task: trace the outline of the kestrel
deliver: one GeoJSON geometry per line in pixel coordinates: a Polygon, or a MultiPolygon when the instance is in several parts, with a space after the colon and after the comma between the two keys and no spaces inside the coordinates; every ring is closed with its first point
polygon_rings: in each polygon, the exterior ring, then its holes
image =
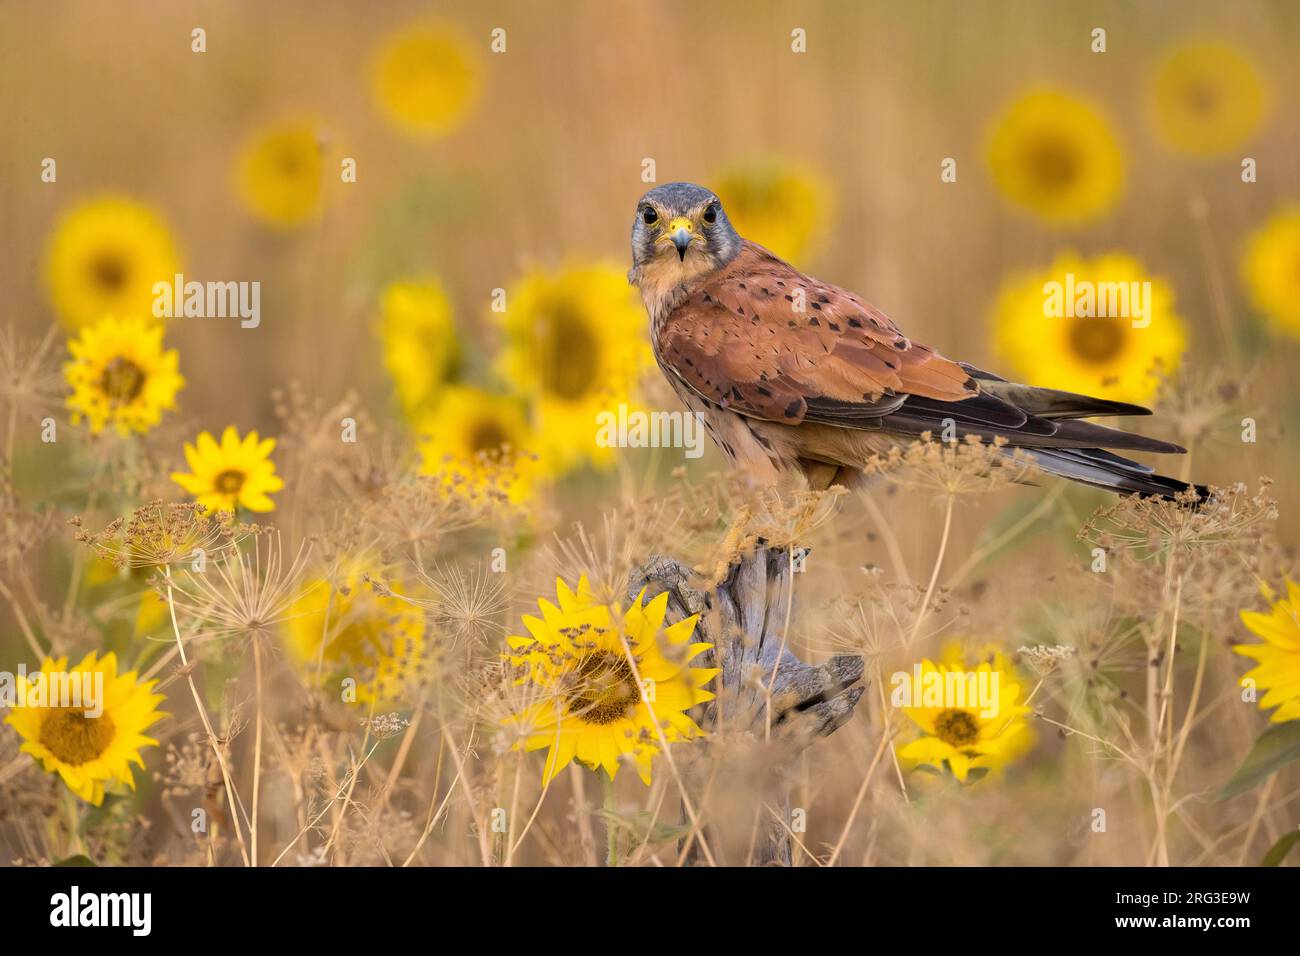
{"type": "Polygon", "coordinates": [[[1114,492],[1173,497],[1190,486],[1106,449],[1183,454],[1181,446],[1082,420],[1091,417],[1151,414],[1140,406],[1011,382],[963,362],[954,361],[907,337],[890,318],[853,293],[804,274],[769,251],[739,236],[715,193],[694,184],[675,183],[651,189],[638,202],[632,232],[631,283],[639,288],[650,319],[653,350],[662,371],[689,410],[700,414],[712,438],[734,465],[747,469],[760,481],[770,484],[795,471],[813,488],[852,483],[872,457],[927,432],[960,438],[1005,439],[1007,450],[1021,449],[1045,472],[1114,492]]]}

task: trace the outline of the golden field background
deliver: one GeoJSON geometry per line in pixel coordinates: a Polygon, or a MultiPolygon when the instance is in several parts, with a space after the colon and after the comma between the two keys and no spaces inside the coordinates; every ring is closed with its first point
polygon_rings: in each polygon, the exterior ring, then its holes
{"type": "MultiPolygon", "coordinates": [[[[169,226],[187,278],[262,282],[262,326],[242,331],[233,320],[175,318],[165,328],[187,384],[159,427],[137,438],[90,437],[55,400],[59,442],[42,444],[38,414],[13,412],[10,508],[50,515],[37,539],[7,550],[0,666],[33,665],[31,642],[56,655],[108,649],[160,682],[166,703],[132,795],[79,805],[0,726],[0,861],[34,863],[85,853],[100,862],[239,864],[229,826],[197,839],[188,826],[191,805],[229,814],[224,788],[179,793],[164,754],[203,729],[183,679],[165,659],[171,627],[138,628],[147,572],[104,583],[65,520],[96,530],[154,497],[189,500],[167,474],[184,467],[183,444],[231,425],[282,440],[274,458],[286,485],[270,514],[240,516],[282,528],[287,561],[311,539],[303,580],[328,579],[330,558],[363,538],[384,554],[371,565],[388,581],[484,572],[493,546],[511,555],[487,622],[446,643],[440,678],[388,708],[412,722],[357,769],[356,755],[375,742],[355,712],[311,690],[279,635],[194,637],[202,690],[244,801],[260,776],[262,865],[293,846],[282,862],[581,864],[603,857],[596,777],[567,772],[543,792],[540,755],[520,757],[483,730],[468,693],[559,576],[622,576],[653,552],[712,563],[737,503],[710,497],[718,450],[687,464],[676,451],[622,450],[608,467],[579,467],[544,481],[522,514],[469,531],[436,529],[413,560],[392,514],[372,524],[369,488],[402,484],[413,432],[395,402],[378,331],[385,288],[394,281],[434,276],[445,289],[465,356],[465,380],[508,392],[491,368],[507,337],[489,309],[492,290],[590,261],[624,269],[644,157],[656,160],[657,180],[711,183],[746,161],[804,171],[824,189],[796,266],[863,294],[915,338],[952,357],[1023,378],[995,348],[998,292],[1011,274],[1045,269],[1059,253],[1127,253],[1170,286],[1188,341],[1179,394],[1208,393],[1206,420],[1168,405],[1141,429],[1193,447],[1163,470],[1220,486],[1271,476],[1278,514],[1250,569],[1278,589],[1294,566],[1300,505],[1294,485],[1297,337],[1261,315],[1240,275],[1249,237],[1300,191],[1300,119],[1286,94],[1300,85],[1300,9],[1290,3],[825,3],[129,4],[12,2],[0,7],[4,321],[29,340],[59,323],[43,278],[48,240],[61,213],[107,190],[148,203],[169,226]],[[1039,86],[1077,93],[1104,113],[1125,161],[1121,195],[1087,223],[1059,229],[1008,201],[993,184],[986,156],[990,126],[1021,93],[1039,86]],[[1149,88],[1162,57],[1182,42],[1208,36],[1229,42],[1251,62],[1271,106],[1241,147],[1204,159],[1171,148],[1154,129],[1149,88]],[[412,137],[386,120],[370,83],[377,49],[431,15],[469,41],[481,94],[458,123],[438,137],[412,137]],[[266,227],[240,201],[231,173],[255,131],[298,116],[310,118],[325,147],[319,216],[288,231],[266,227]],[[514,852],[479,840],[486,812],[500,805],[535,814],[514,852]],[[358,447],[324,446],[344,396],[363,430],[358,447]],[[291,388],[319,406],[295,434],[274,393],[291,388]],[[614,557],[595,561],[576,537],[578,524],[597,540],[610,528],[614,557]],[[269,656],[256,693],[247,646],[265,640],[269,656]],[[357,158],[357,183],[339,182],[339,157],[357,158]],[[507,53],[487,52],[492,28],[507,28],[507,53]],[[1108,52],[1089,52],[1089,31],[1106,27],[1108,52]],[[254,761],[251,723],[266,727],[265,751],[254,761]],[[957,183],[939,181],[942,158],[958,159],[957,183]],[[1258,161],[1259,182],[1241,182],[1241,157],[1258,161]],[[41,158],[58,159],[57,183],[40,181],[41,158]],[[790,52],[792,28],[807,30],[808,53],[790,52]],[[193,27],[207,30],[207,53],[190,52],[193,27]],[[1245,416],[1258,421],[1258,442],[1240,442],[1245,416]],[[445,793],[435,829],[419,834],[445,793]]],[[[1182,620],[1164,591],[1139,574],[1113,587],[1087,575],[1091,546],[1076,537],[1103,494],[1042,484],[958,498],[937,581],[943,601],[912,633],[910,612],[935,563],[945,509],[916,486],[884,484],[796,542],[814,548],[791,638],[804,657],[866,652],[875,679],[852,721],[795,761],[792,803],[809,811],[797,864],[1251,864],[1295,826],[1300,779],[1292,767],[1246,797],[1213,800],[1268,721],[1236,688],[1247,665],[1228,645],[1252,639],[1236,612],[1266,608],[1234,551],[1225,587],[1182,620]],[[1097,718],[1086,734],[1123,741],[1107,714],[1142,720],[1143,636],[1170,625],[1179,635],[1167,712],[1188,741],[1147,776],[1085,736],[1041,722],[1032,748],[976,787],[916,778],[872,759],[882,735],[910,729],[880,706],[879,677],[939,652],[954,637],[972,648],[1075,645],[1117,695],[1095,713],[1077,702],[1092,688],[1085,670],[1045,680],[1033,702],[1067,725],[1076,705],[1097,718]],[[903,621],[857,629],[846,610],[893,601],[903,621]],[[1108,832],[1089,832],[1094,807],[1108,807],[1108,832]],[[1151,804],[1164,798],[1169,823],[1157,826],[1151,804]]],[[[676,779],[658,771],[651,789],[622,774],[609,812],[637,834],[643,811],[676,826],[676,779]]],[[[754,818],[743,788],[697,794],[706,819],[754,818]]],[[[631,862],[678,863],[672,839],[648,839],[631,862]]],[[[678,407],[653,368],[639,390],[650,407],[678,407]]],[[[429,597],[429,643],[448,615],[429,597]]],[[[718,862],[747,863],[743,838],[728,847],[718,862]]]]}

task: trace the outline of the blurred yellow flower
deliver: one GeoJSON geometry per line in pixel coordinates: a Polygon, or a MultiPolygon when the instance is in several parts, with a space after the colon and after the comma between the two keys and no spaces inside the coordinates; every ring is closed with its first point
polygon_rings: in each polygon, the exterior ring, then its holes
{"type": "Polygon", "coordinates": [[[86,419],[92,432],[98,433],[111,424],[122,436],[133,432],[144,433],[160,421],[162,411],[175,408],[175,395],[184,386],[184,378],[178,373],[178,351],[163,349],[163,329],[161,324],[137,318],[121,320],[110,317],[85,328],[68,346],[72,358],[63,366],[64,376],[73,391],[66,401],[74,425],[86,419]]]}
{"type": "Polygon", "coordinates": [[[155,282],[170,282],[181,269],[172,236],[158,213],[153,208],[123,196],[109,195],[81,203],[62,215],[47,242],[45,277],[54,308],[65,326],[73,330],[101,321],[106,316],[152,315],[155,282]]]}
{"type": "Polygon", "coordinates": [[[506,335],[506,345],[498,360],[499,370],[511,387],[531,399],[541,454],[546,467],[560,474],[589,461],[603,466],[613,461],[613,450],[597,446],[597,413],[616,410],[620,402],[632,406],[640,377],[653,363],[643,311],[627,282],[625,271],[611,265],[595,264],[571,267],[554,274],[534,270],[508,291],[506,313],[499,315],[506,335]]]}
{"type": "Polygon", "coordinates": [[[1300,203],[1292,202],[1283,206],[1259,229],[1250,236],[1241,269],[1253,305],[1266,314],[1277,328],[1293,336],[1300,337],[1300,203]]]}
{"type": "Polygon", "coordinates": [[[1156,127],[1166,140],[1177,149],[1201,156],[1221,155],[1239,147],[1256,130],[1265,113],[1265,91],[1253,66],[1233,46],[1214,40],[1187,44],[1171,52],[1159,66],[1153,83],[1153,109],[1156,127]]]}
{"type": "Polygon", "coordinates": [[[156,709],[164,696],[150,693],[158,681],[140,681],[135,671],[118,675],[116,657],[112,652],[99,659],[93,650],[70,672],[67,658],[45,658],[38,676],[19,677],[16,699],[30,705],[13,707],[5,722],[14,727],[24,741],[19,749],[41,762],[46,773],[57,773],[74,794],[96,806],[102,805],[106,784],[119,782],[134,790],[132,762],[143,768],[142,748],[159,744],[143,732],[166,715],[156,709]],[[49,689],[68,676],[79,686],[103,684],[91,694],[103,694],[89,707],[84,692],[79,706],[30,706],[36,693],[41,692],[43,705],[58,703],[49,697],[49,689]],[[102,711],[89,717],[87,711],[102,711]]]}
{"type": "Polygon", "coordinates": [[[689,665],[714,645],[691,641],[699,615],[694,615],[665,628],[666,592],[644,604],[644,589],[626,613],[597,601],[584,575],[574,592],[561,580],[557,580],[558,607],[544,599],[538,601],[542,617],[523,616],[529,636],[508,636],[510,662],[521,671],[517,683],[538,691],[539,700],[503,722],[526,735],[517,746],[527,751],[549,748],[542,782],[548,782],[575,758],[593,770],[601,768],[614,780],[624,754],[630,758],[644,784],[650,785],[653,758],[661,752],[663,744],[694,739],[705,734],[687,712],[696,705],[714,699],[714,693],[704,689],[721,671],[689,665]]]}
{"type": "Polygon", "coordinates": [[[209,431],[199,433],[195,444],[186,443],[183,450],[191,473],[172,472],[171,478],[210,512],[229,511],[233,513],[240,506],[251,512],[270,512],[276,507],[268,494],[282,490],[284,484],[269,456],[277,441],[273,438],[260,439],[257,431],[251,431],[241,440],[233,424],[225,429],[219,445],[209,431]]]}
{"type": "Polygon", "coordinates": [[[480,95],[480,64],[474,48],[458,31],[441,22],[424,22],[409,27],[385,41],[374,60],[372,82],[376,100],[389,120],[410,135],[436,137],[448,133],[462,122],[480,95]]]}
{"type": "Polygon", "coordinates": [[[1112,207],[1122,191],[1124,162],[1121,150],[1106,118],[1093,105],[1056,90],[1033,90],[1019,97],[989,129],[988,159],[995,185],[1006,198],[1055,226],[1076,225],[1096,218],[1112,207]]]}
{"type": "Polygon", "coordinates": [[[1085,260],[1072,252],[1059,255],[1048,270],[1018,274],[1004,281],[991,316],[998,350],[1012,366],[1010,371],[1029,384],[1039,384],[1122,401],[1141,402],[1154,395],[1160,380],[1152,371],[1171,373],[1178,367],[1187,340],[1183,321],[1175,311],[1173,291],[1167,281],[1149,276],[1139,261],[1120,251],[1085,260]]]}
{"type": "Polygon", "coordinates": [[[997,771],[1031,748],[1035,737],[1024,716],[1031,712],[1022,699],[1022,690],[1016,671],[999,651],[987,655],[977,664],[965,656],[956,642],[948,644],[938,666],[926,658],[919,665],[920,682],[915,681],[913,674],[905,675],[912,684],[906,706],[899,707],[924,734],[898,750],[899,759],[941,770],[946,766],[959,781],[965,783],[973,770],[997,771]],[[930,688],[941,689],[932,696],[930,688]]]}
{"type": "Polygon", "coordinates": [[[1272,605],[1268,614],[1251,611],[1241,611],[1241,620],[1251,632],[1263,639],[1263,643],[1233,645],[1234,652],[1257,661],[1257,665],[1243,676],[1242,680],[1250,679],[1267,692],[1259,700],[1260,709],[1276,708],[1270,719],[1274,724],[1300,718],[1300,584],[1287,580],[1287,597],[1273,600],[1276,596],[1270,588],[1264,588],[1265,597],[1272,605]]]}
{"type": "Polygon", "coordinates": [[[385,365],[393,380],[398,399],[408,418],[430,408],[458,361],[457,331],[449,301],[440,282],[435,279],[393,282],[383,291],[380,322],[380,335],[385,365]]]}
{"type": "Polygon", "coordinates": [[[431,675],[434,646],[427,634],[424,610],[404,597],[406,590],[401,582],[385,579],[381,590],[392,593],[379,593],[366,577],[383,578],[376,569],[359,562],[346,569],[335,583],[322,579],[303,585],[308,589],[291,607],[282,626],[289,650],[309,683],[337,688],[343,701],[384,707],[410,701],[410,691],[431,675]]]}
{"type": "Polygon", "coordinates": [[[254,132],[244,144],[235,167],[236,194],[250,213],[262,222],[279,229],[290,229],[314,218],[322,205],[324,167],[321,135],[316,124],[306,121],[292,121],[254,132]]]}
{"type": "Polygon", "coordinates": [[[436,403],[416,424],[420,435],[421,473],[442,476],[447,488],[473,496],[499,493],[516,503],[529,499],[542,472],[534,450],[535,438],[520,400],[467,386],[451,385],[445,387],[436,403]]]}
{"type": "Polygon", "coordinates": [[[833,203],[829,185],[809,167],[762,159],[740,163],[722,171],[711,181],[733,224],[742,236],[795,263],[806,258],[814,250],[817,239],[828,234],[833,203]]]}

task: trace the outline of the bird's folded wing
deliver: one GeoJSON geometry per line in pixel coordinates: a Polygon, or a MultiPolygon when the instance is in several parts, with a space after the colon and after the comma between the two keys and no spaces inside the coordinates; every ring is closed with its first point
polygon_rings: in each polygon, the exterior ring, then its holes
{"type": "Polygon", "coordinates": [[[887,317],[847,291],[806,276],[758,246],[746,242],[741,254],[667,316],[657,331],[657,351],[665,369],[706,399],[743,415],[790,424],[813,420],[852,427],[854,421],[879,417],[898,409],[909,395],[945,402],[961,402],[978,397],[980,387],[966,370],[924,346],[909,341],[887,317]]]}

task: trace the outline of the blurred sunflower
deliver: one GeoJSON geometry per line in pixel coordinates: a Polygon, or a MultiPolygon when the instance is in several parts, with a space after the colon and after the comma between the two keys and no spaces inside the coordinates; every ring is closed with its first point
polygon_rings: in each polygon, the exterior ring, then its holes
{"type": "Polygon", "coordinates": [[[435,137],[448,133],[463,121],[480,95],[480,63],[473,47],[458,31],[441,22],[426,22],[411,26],[388,39],[379,50],[373,64],[372,83],[377,102],[388,119],[405,132],[416,136],[435,137]]]}
{"type": "MultiPolygon", "coordinates": [[[[74,794],[96,806],[102,805],[106,785],[117,781],[135,789],[131,763],[144,767],[141,751],[145,746],[157,746],[159,741],[143,735],[145,730],[167,715],[156,709],[165,697],[151,692],[157,681],[140,681],[135,671],[118,675],[116,657],[112,652],[99,659],[93,651],[69,672],[67,657],[43,660],[41,670],[47,684],[52,674],[100,674],[102,681],[102,712],[93,718],[86,715],[87,707],[15,706],[5,721],[16,729],[24,741],[20,749],[41,762],[46,772],[57,773],[74,794]]],[[[17,699],[26,701],[31,678],[19,677],[17,699]]]]}
{"type": "Polygon", "coordinates": [[[995,184],[1005,197],[1053,225],[1066,226],[1093,220],[1114,206],[1123,186],[1123,155],[1107,119],[1096,107],[1059,91],[1033,90],[1019,97],[989,129],[988,160],[995,184]]]}
{"type": "Polygon", "coordinates": [[[644,589],[626,613],[596,601],[584,575],[573,592],[562,580],[557,580],[558,607],[544,599],[538,601],[542,617],[523,616],[529,636],[508,636],[509,661],[519,669],[518,685],[530,685],[545,697],[503,722],[527,735],[520,745],[526,751],[549,748],[543,779],[548,782],[575,758],[592,769],[603,768],[612,780],[617,775],[621,755],[630,755],[644,784],[650,785],[652,760],[661,751],[661,739],[670,743],[697,738],[705,733],[686,712],[696,705],[715,698],[705,687],[721,671],[689,664],[713,645],[690,641],[698,618],[694,615],[664,629],[666,592],[643,605],[644,589]]]}
{"type": "Polygon", "coordinates": [[[282,626],[288,648],[309,680],[355,681],[355,702],[382,707],[407,702],[410,690],[431,675],[433,646],[427,635],[424,610],[401,597],[407,592],[400,581],[386,580],[380,592],[365,579],[376,571],[356,562],[336,581],[320,580],[305,582],[306,592],[291,605],[282,626]]]}
{"type": "Polygon", "coordinates": [[[251,431],[242,440],[233,424],[225,428],[219,445],[210,432],[204,431],[199,434],[195,444],[185,443],[184,452],[191,473],[172,472],[171,478],[211,512],[227,511],[234,512],[241,506],[251,512],[270,512],[276,507],[269,494],[281,490],[285,486],[269,456],[277,441],[273,438],[260,439],[257,431],[251,431]]]}
{"type": "Polygon", "coordinates": [[[721,171],[712,181],[737,231],[748,239],[793,262],[800,262],[813,251],[817,238],[827,233],[830,225],[829,218],[833,204],[829,185],[810,168],[771,160],[754,160],[737,164],[721,171]]]}
{"type": "Polygon", "coordinates": [[[1241,271],[1254,306],[1266,314],[1277,328],[1293,336],[1300,337],[1300,203],[1291,202],[1283,206],[1259,229],[1250,236],[1241,271]]]}
{"type": "Polygon", "coordinates": [[[1151,397],[1160,385],[1153,368],[1170,374],[1178,367],[1186,342],[1184,322],[1174,310],[1173,291],[1166,281],[1148,276],[1140,262],[1125,253],[1115,252],[1086,260],[1071,252],[1059,255],[1048,270],[1013,276],[1003,283],[991,317],[998,350],[1011,364],[1015,373],[1028,383],[1051,383],[1053,387],[1124,401],[1140,402],[1151,397]],[[1058,283],[1064,301],[1069,289],[1094,291],[1092,306],[1086,309],[1076,300],[1073,314],[1050,314],[1048,288],[1058,283]],[[1133,294],[1145,299],[1145,289],[1150,290],[1149,313],[1139,320],[1134,313],[1133,294]],[[1148,326],[1135,328],[1132,322],[1149,320],[1148,326]],[[1130,302],[1127,310],[1121,307],[1126,298],[1130,302]]]}
{"type": "Polygon", "coordinates": [[[1218,155],[1229,152],[1241,145],[1257,128],[1265,113],[1265,91],[1254,67],[1233,47],[1218,41],[1190,43],[1173,50],[1158,67],[1153,84],[1153,110],[1156,128],[1172,146],[1189,153],[1204,156],[1218,155]]]}
{"type": "MultiPolygon", "coordinates": [[[[978,702],[964,706],[906,706],[900,708],[924,734],[898,750],[900,759],[942,770],[946,765],[959,782],[966,782],[972,770],[996,771],[1026,752],[1033,745],[1034,735],[1024,717],[1032,710],[1021,701],[1022,689],[1013,667],[998,650],[985,654],[978,664],[968,660],[958,643],[947,644],[938,666],[926,658],[920,663],[922,682],[938,681],[941,687],[949,674],[960,675],[968,682],[971,675],[997,697],[987,714],[978,702]]],[[[958,701],[943,701],[952,705],[958,701]]]]}
{"type": "Polygon", "coordinates": [[[603,466],[612,462],[614,451],[596,444],[596,413],[616,409],[619,403],[634,404],[634,393],[642,374],[653,364],[643,312],[627,283],[625,271],[611,265],[594,264],[568,268],[556,274],[535,271],[525,276],[507,293],[508,310],[501,316],[507,340],[497,366],[512,387],[532,400],[541,456],[547,468],[561,474],[589,461],[603,466]]]}
{"type": "Polygon", "coordinates": [[[81,203],[62,215],[48,240],[44,273],[54,308],[66,327],[73,330],[101,321],[105,316],[152,315],[155,282],[170,282],[181,269],[174,241],[160,215],[153,208],[123,196],[109,195],[81,203]]]}
{"type": "Polygon", "coordinates": [[[121,320],[109,317],[85,328],[68,346],[72,358],[63,366],[64,376],[73,391],[66,401],[74,425],[86,419],[92,432],[97,434],[109,423],[123,436],[133,432],[144,433],[160,421],[162,411],[175,408],[175,395],[184,386],[184,378],[178,373],[178,351],[163,349],[163,329],[160,324],[137,318],[121,320]]]}
{"type": "Polygon", "coordinates": [[[291,229],[315,217],[320,210],[323,193],[323,153],[321,136],[316,124],[306,121],[291,121],[254,132],[243,145],[235,166],[236,193],[247,210],[260,221],[279,229],[291,229]]]}
{"type": "Polygon", "coordinates": [[[472,496],[498,491],[516,504],[529,499],[542,472],[534,450],[535,438],[519,400],[468,386],[447,385],[438,400],[420,420],[417,429],[420,433],[421,473],[442,476],[447,488],[472,496]]]}
{"type": "Polygon", "coordinates": [[[408,418],[431,406],[441,388],[455,369],[458,361],[458,338],[450,304],[441,283],[434,279],[418,281],[399,281],[386,286],[382,296],[380,334],[385,366],[393,380],[399,402],[408,418]]]}
{"type": "Polygon", "coordinates": [[[1268,692],[1259,699],[1260,709],[1276,708],[1270,719],[1274,724],[1300,718],[1300,584],[1287,580],[1287,597],[1277,599],[1271,588],[1265,587],[1262,592],[1271,605],[1269,614],[1242,610],[1240,619],[1251,632],[1263,639],[1263,643],[1234,645],[1233,651],[1257,662],[1257,666],[1246,673],[1242,679],[1251,679],[1268,692]]]}

